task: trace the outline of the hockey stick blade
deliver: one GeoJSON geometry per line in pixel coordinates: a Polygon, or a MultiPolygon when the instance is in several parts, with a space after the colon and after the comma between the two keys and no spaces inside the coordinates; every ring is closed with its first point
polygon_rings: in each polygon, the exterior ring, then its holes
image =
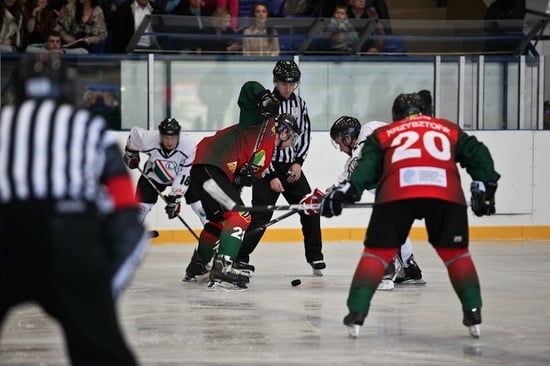
{"type": "MultiPolygon", "coordinates": [[[[293,211],[314,210],[320,210],[322,203],[315,203],[313,204],[302,204],[280,205],[254,206],[246,206],[236,205],[230,210],[235,211],[261,212],[268,211],[291,210],[293,211]]],[[[342,207],[349,208],[372,208],[374,204],[372,203],[355,203],[353,204],[346,204],[342,207]]]]}

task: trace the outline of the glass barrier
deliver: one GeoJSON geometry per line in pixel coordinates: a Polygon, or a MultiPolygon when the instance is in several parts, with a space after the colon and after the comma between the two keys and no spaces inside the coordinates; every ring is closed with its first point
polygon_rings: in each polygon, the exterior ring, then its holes
{"type": "MultiPolygon", "coordinates": [[[[544,101],[550,99],[544,76],[545,57],[496,57],[462,56],[458,57],[390,56],[359,58],[352,56],[306,56],[285,57],[294,60],[299,64],[303,75],[297,92],[307,101],[313,130],[327,130],[336,118],[342,115],[352,115],[362,121],[375,120],[388,121],[391,116],[391,106],[396,94],[427,89],[433,94],[435,115],[457,122],[465,129],[543,129],[544,101]]],[[[245,58],[238,56],[220,58],[204,55],[137,54],[133,55],[67,55],[69,62],[78,69],[81,83],[81,104],[106,117],[114,129],[128,129],[134,126],[155,128],[159,121],[168,116],[178,119],[186,130],[216,130],[237,122],[238,116],[237,97],[242,83],[251,80],[259,81],[267,88],[273,88],[272,71],[276,61],[284,57],[255,57],[245,58]]],[[[2,90],[2,104],[10,103],[10,75],[18,58],[18,54],[1,54],[0,58],[2,90]]]]}

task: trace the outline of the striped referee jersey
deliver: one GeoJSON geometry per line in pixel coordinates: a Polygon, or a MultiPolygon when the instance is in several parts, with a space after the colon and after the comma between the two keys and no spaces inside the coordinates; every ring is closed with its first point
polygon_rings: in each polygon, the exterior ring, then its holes
{"type": "Polygon", "coordinates": [[[279,110],[279,113],[288,113],[294,117],[301,131],[301,133],[295,145],[281,150],[276,149],[273,156],[272,161],[284,163],[298,163],[302,166],[307,156],[310,147],[311,131],[311,125],[306,102],[299,96],[293,93],[288,100],[284,100],[276,88],[273,93],[281,103],[279,110]]]}
{"type": "Polygon", "coordinates": [[[3,107],[0,116],[0,204],[11,202],[35,201],[81,200],[94,203],[101,191],[100,183],[122,174],[127,175],[114,134],[108,132],[105,120],[99,116],[95,116],[83,109],[78,110],[68,104],[59,105],[53,100],[37,100],[31,99],[19,105],[3,107]]]}

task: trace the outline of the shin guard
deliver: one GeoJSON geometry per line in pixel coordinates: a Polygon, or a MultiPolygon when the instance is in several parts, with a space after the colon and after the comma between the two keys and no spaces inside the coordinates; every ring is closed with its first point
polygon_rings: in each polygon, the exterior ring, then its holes
{"type": "Polygon", "coordinates": [[[244,235],[251,221],[250,213],[246,212],[227,211],[223,216],[225,220],[220,236],[220,245],[218,251],[221,254],[227,255],[234,259],[238,255],[244,235]]]}
{"type": "Polygon", "coordinates": [[[479,280],[476,269],[469,252],[468,248],[459,249],[443,248],[436,248],[437,253],[443,261],[447,268],[450,280],[453,287],[462,304],[463,311],[469,311],[473,309],[480,309],[482,305],[479,280]]]}
{"type": "Polygon", "coordinates": [[[392,260],[397,252],[397,248],[365,248],[361,258],[357,266],[350,288],[347,303],[350,312],[361,313],[367,314],[370,306],[370,302],[383,276],[385,269],[392,260]]]}

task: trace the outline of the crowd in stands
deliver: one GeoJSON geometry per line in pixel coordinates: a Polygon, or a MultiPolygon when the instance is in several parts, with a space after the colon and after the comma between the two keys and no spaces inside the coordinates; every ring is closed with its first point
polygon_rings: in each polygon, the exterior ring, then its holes
{"type": "Polygon", "coordinates": [[[167,50],[175,52],[220,54],[224,53],[257,56],[278,56],[285,47],[284,42],[270,18],[326,18],[330,20],[322,30],[320,37],[323,43],[321,49],[331,52],[348,53],[359,51],[368,53],[391,52],[392,47],[384,43],[384,35],[393,34],[388,22],[379,21],[391,18],[385,0],[161,0],[0,0],[0,52],[22,52],[27,50],[48,49],[47,39],[54,31],[61,36],[61,52],[74,53],[127,53],[136,50],[167,50]],[[176,33],[184,37],[154,36],[156,30],[150,24],[136,44],[129,45],[142,20],[149,14],[186,16],[186,20],[176,33]],[[363,29],[359,29],[354,19],[373,19],[375,25],[369,38],[354,48],[363,29]]]}
{"type": "MultiPolygon", "coordinates": [[[[277,30],[268,23],[268,18],[325,17],[332,18],[337,8],[345,10],[346,18],[390,18],[384,0],[339,0],[325,1],[303,0],[267,0],[263,1],[235,0],[0,0],[0,52],[16,52],[49,50],[56,40],[48,40],[49,36],[61,38],[60,51],[56,45],[55,52],[80,53],[128,53],[128,43],[147,14],[192,16],[196,18],[196,24],[181,28],[182,33],[199,34],[206,37],[196,37],[159,40],[149,34],[140,38],[136,46],[140,49],[171,49],[202,53],[222,53],[279,56],[280,48],[277,30]],[[246,20],[242,25],[239,20],[246,20]]],[[[331,40],[336,38],[333,29],[324,29],[328,49],[346,49],[350,47],[334,46],[331,40]]],[[[367,48],[368,52],[378,52],[384,46],[378,42],[369,44],[367,48]]],[[[350,29],[350,41],[356,38],[358,30],[350,29]]],[[[384,34],[384,28],[377,26],[375,34],[384,34]]],[[[149,26],[144,33],[150,33],[154,30],[149,26]]]]}

